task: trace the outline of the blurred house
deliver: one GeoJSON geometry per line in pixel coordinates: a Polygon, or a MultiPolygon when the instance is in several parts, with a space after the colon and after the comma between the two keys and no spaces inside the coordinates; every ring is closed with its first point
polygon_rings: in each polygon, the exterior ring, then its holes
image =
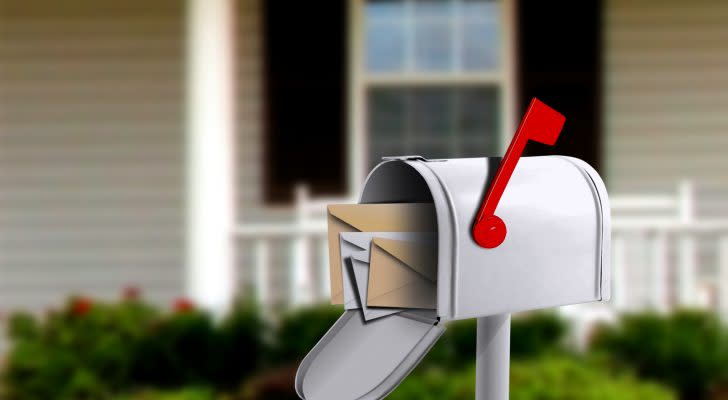
{"type": "Polygon", "coordinates": [[[622,309],[692,305],[728,310],[728,144],[728,3],[715,0],[683,1],[613,0],[562,4],[508,0],[346,0],[303,2],[275,0],[67,0],[6,0],[0,3],[0,308],[42,311],[74,292],[114,299],[124,286],[138,286],[150,300],[163,304],[186,294],[208,307],[222,309],[233,295],[253,292],[266,305],[280,306],[326,299],[328,283],[323,205],[330,201],[352,201],[368,169],[385,155],[420,154],[431,159],[501,155],[525,106],[534,95],[567,115],[567,125],[555,150],[529,144],[528,154],[567,154],[585,159],[601,171],[614,198],[615,307],[622,309]]]}

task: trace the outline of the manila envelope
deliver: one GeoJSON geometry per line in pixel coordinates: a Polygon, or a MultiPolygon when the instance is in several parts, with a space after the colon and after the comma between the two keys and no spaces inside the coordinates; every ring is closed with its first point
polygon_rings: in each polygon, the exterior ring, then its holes
{"type": "Polygon", "coordinates": [[[372,241],[370,252],[370,271],[367,301],[367,306],[382,307],[436,309],[437,277],[437,262],[436,245],[428,246],[423,246],[407,241],[374,237],[372,241]]]}
{"type": "Polygon", "coordinates": [[[368,288],[369,269],[369,251],[363,251],[354,254],[347,259],[356,281],[357,294],[360,300],[362,313],[365,321],[367,321],[393,314],[403,311],[403,309],[370,307],[366,305],[366,300],[368,288]]]}
{"type": "Polygon", "coordinates": [[[366,296],[362,296],[364,304],[362,304],[361,297],[362,290],[357,282],[357,278],[353,272],[354,268],[349,264],[354,264],[351,259],[356,255],[361,259],[366,261],[367,274],[366,275],[366,285],[368,289],[369,256],[372,239],[375,237],[380,238],[400,240],[415,243],[420,249],[419,251],[425,251],[436,243],[437,235],[431,232],[342,232],[340,235],[340,253],[342,265],[346,266],[342,270],[344,308],[348,310],[362,308],[366,306],[366,296]]]}
{"type": "Polygon", "coordinates": [[[342,266],[339,244],[339,233],[344,232],[369,231],[404,232],[436,232],[437,228],[435,209],[433,203],[390,203],[386,204],[352,204],[328,205],[328,237],[330,268],[331,304],[344,304],[342,266]]]}

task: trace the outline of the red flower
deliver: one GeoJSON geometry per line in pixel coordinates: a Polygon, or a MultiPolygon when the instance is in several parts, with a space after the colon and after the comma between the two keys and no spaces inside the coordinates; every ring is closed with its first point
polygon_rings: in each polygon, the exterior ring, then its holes
{"type": "Polygon", "coordinates": [[[93,305],[92,299],[81,297],[75,299],[72,304],[71,313],[76,316],[83,316],[87,314],[92,309],[93,305]]]}
{"type": "Polygon", "coordinates": [[[174,305],[174,311],[181,313],[193,311],[195,307],[192,301],[186,298],[179,298],[175,300],[174,305]]]}
{"type": "Polygon", "coordinates": [[[129,286],[123,289],[123,299],[126,300],[132,301],[133,300],[138,300],[140,297],[141,292],[139,288],[135,286],[129,286]]]}

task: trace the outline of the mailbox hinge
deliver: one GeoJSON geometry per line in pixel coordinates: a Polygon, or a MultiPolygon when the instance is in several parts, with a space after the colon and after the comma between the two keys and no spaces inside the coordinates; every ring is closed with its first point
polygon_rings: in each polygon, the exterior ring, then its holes
{"type": "Polygon", "coordinates": [[[402,156],[386,156],[382,157],[383,162],[384,161],[390,161],[397,160],[401,161],[416,160],[423,161],[427,162],[428,161],[425,157],[418,155],[404,155],[402,156]]]}
{"type": "Polygon", "coordinates": [[[445,159],[428,159],[420,155],[404,155],[402,156],[386,156],[382,157],[382,161],[412,161],[433,162],[441,162],[448,161],[445,159]]]}

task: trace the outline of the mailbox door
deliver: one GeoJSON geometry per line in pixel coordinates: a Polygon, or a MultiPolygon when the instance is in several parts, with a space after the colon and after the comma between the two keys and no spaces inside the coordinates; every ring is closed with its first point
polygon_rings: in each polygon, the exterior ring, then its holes
{"type": "Polygon", "coordinates": [[[417,313],[403,313],[365,322],[361,316],[359,310],[347,310],[309,353],[300,365],[297,373],[295,386],[298,394],[302,399],[315,400],[381,399],[392,391],[412,370],[441,336],[445,329],[429,314],[417,313]]]}

